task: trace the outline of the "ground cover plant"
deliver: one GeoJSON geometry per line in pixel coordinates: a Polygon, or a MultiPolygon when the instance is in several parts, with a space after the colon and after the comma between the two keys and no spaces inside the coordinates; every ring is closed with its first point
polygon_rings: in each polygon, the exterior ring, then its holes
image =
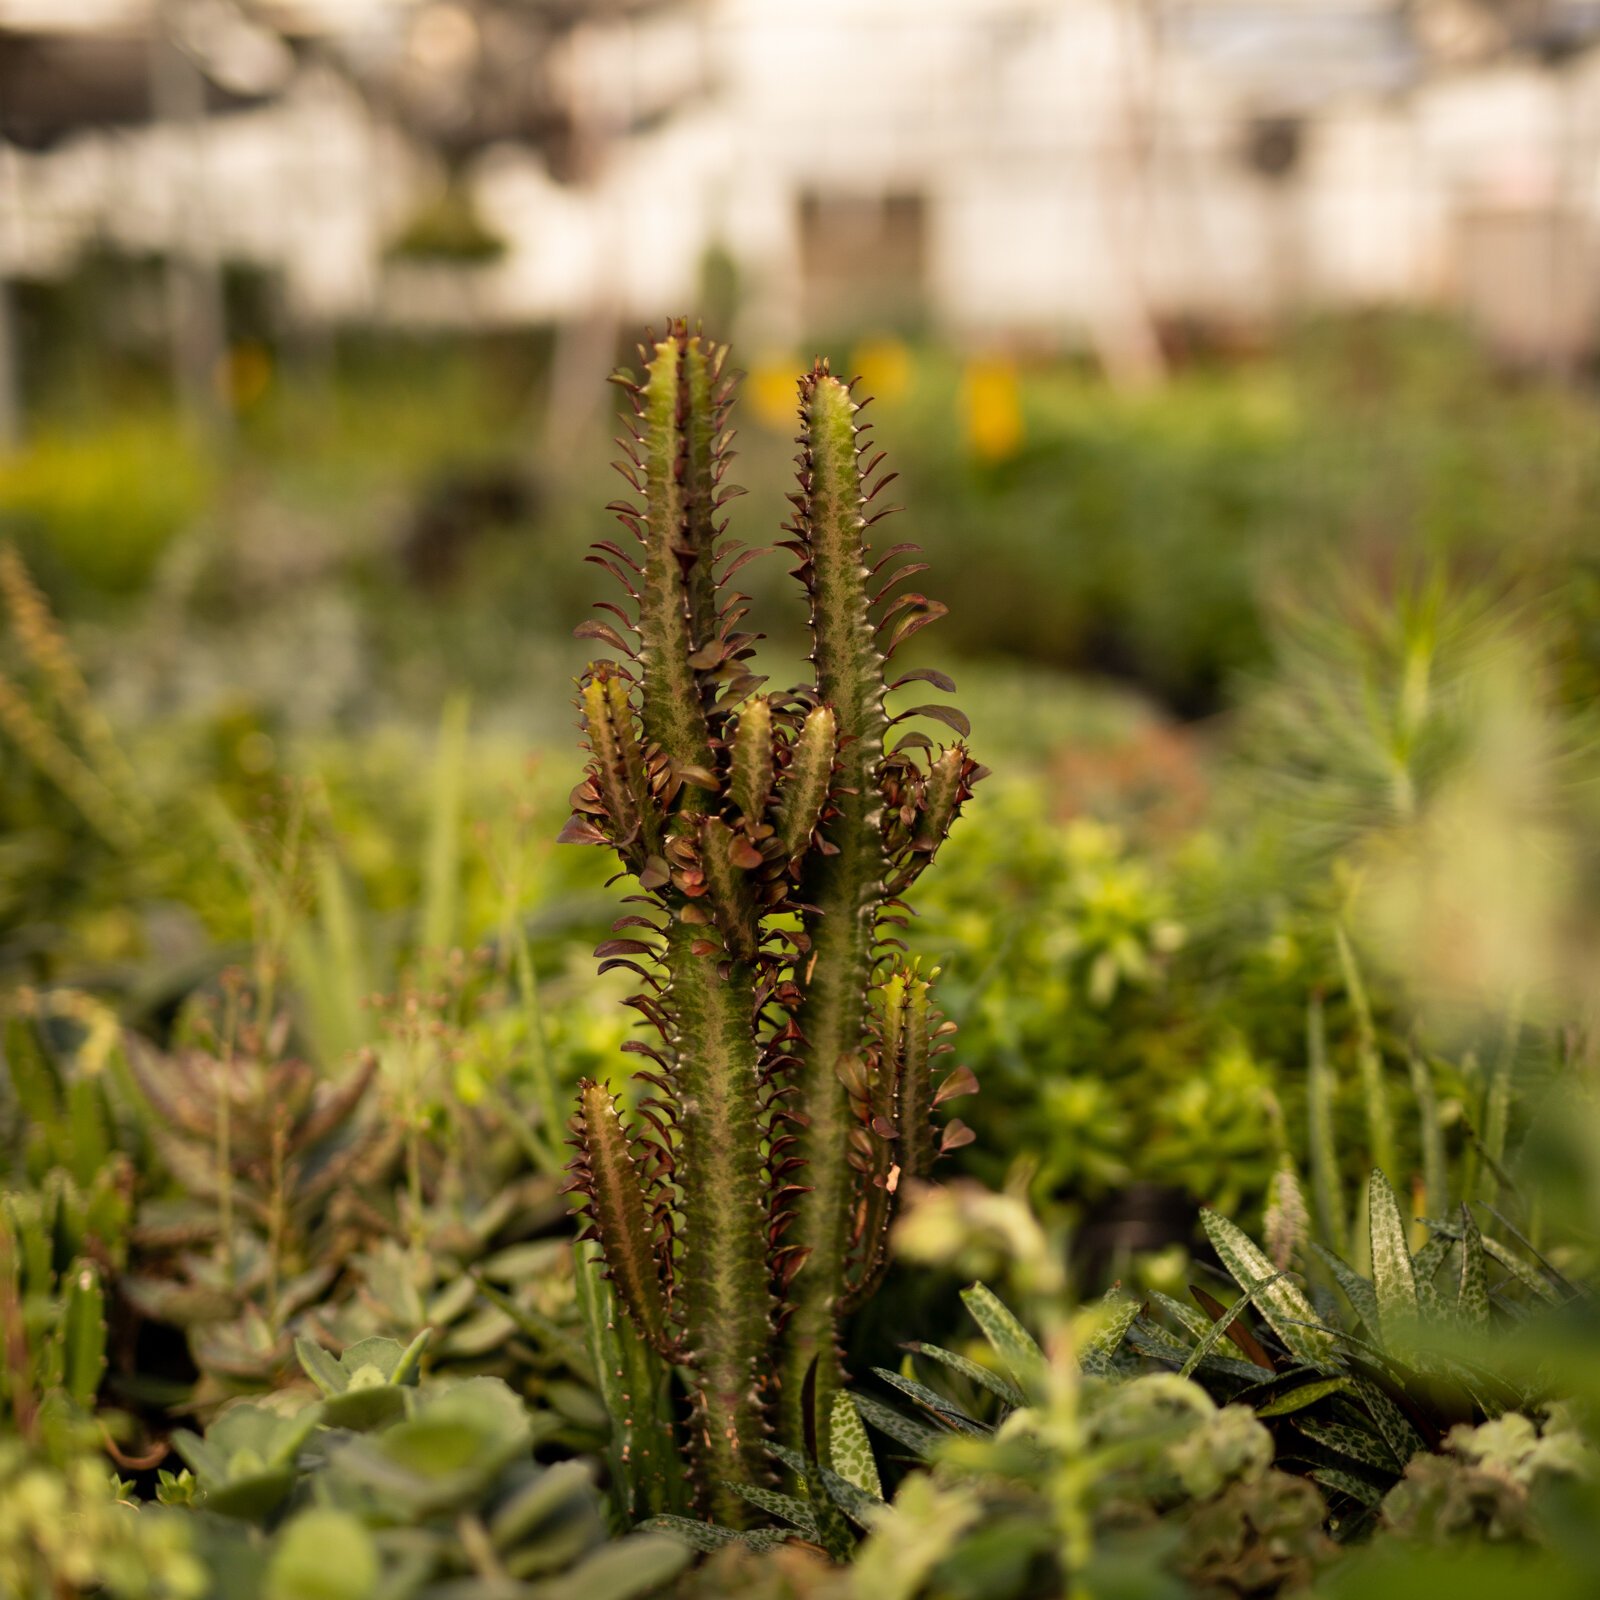
{"type": "MultiPolygon", "coordinates": [[[[623,588],[579,634],[611,651],[577,682],[586,773],[560,748],[529,769],[456,700],[423,740],[319,742],[245,716],[221,747],[251,758],[163,771],[145,732],[117,720],[23,559],[0,551],[6,653],[7,968],[0,1102],[0,1588],[20,1595],[442,1597],[1223,1595],[1594,1590],[1596,1127],[1591,1062],[1592,743],[1571,599],[1435,564],[1272,613],[1272,657],[1227,726],[1196,736],[1136,703],[978,665],[962,694],[997,768],[951,831],[977,777],[946,677],[920,654],[943,607],[894,588],[922,570],[884,509],[854,390],[819,363],[799,373],[800,462],[784,543],[811,628],[811,673],[783,692],[733,580],[770,604],[783,594],[725,534],[731,393],[718,346],[674,323],[625,382],[624,538],[594,552],[623,588]]],[[[914,448],[907,501],[921,524],[925,484],[914,448]]]]}

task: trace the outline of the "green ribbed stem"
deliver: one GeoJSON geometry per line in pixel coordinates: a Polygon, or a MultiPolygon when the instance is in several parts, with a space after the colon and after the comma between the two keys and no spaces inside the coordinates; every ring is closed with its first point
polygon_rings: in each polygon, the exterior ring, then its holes
{"type": "MultiPolygon", "coordinates": [[[[760,635],[738,631],[745,601],[726,587],[751,552],[723,564],[718,555],[728,440],[719,374],[724,352],[677,323],[645,353],[644,381],[621,380],[634,398],[633,445],[620,469],[644,500],[612,503],[638,549],[602,541],[598,561],[623,583],[639,614],[610,609],[637,636],[637,650],[608,622],[588,621],[578,631],[630,656],[632,667],[594,662],[579,684],[590,757],[563,839],[612,847],[638,879],[646,911],[623,914],[595,953],[605,965],[636,970],[648,986],[629,1001],[653,1033],[633,1043],[652,1093],[636,1099],[637,1119],[625,1127],[607,1090],[583,1087],[571,1191],[583,1195],[584,1236],[600,1239],[615,1295],[649,1350],[603,1325],[597,1284],[590,1329],[625,1467],[635,1438],[652,1459],[624,1485],[629,1510],[662,1503],[661,1442],[673,1436],[666,1362],[690,1398],[689,1453],[700,1511],[723,1525],[747,1526],[753,1509],[727,1485],[768,1482],[767,1433],[777,1404],[786,1445],[824,1453],[839,1386],[838,1317],[877,1284],[903,1153],[921,1169],[933,1153],[930,1017],[925,984],[911,972],[873,1001],[883,904],[929,862],[980,771],[959,745],[937,756],[925,739],[886,759],[885,680],[869,594],[857,405],[821,364],[800,381],[805,450],[790,542],[811,598],[814,682],[765,699],[747,663],[760,635]],[[784,1335],[774,1349],[775,1288],[784,1298],[784,1335]],[[646,1404],[655,1411],[646,1428],[631,1410],[646,1404]]],[[[895,640],[915,632],[943,608],[914,593],[886,605],[895,640]]],[[[952,707],[919,706],[905,714],[933,717],[965,735],[966,719],[952,707]]],[[[942,675],[922,668],[910,678],[952,687],[942,675]]],[[[915,563],[895,573],[882,589],[923,568],[915,563]]]]}
{"type": "Polygon", "coordinates": [[[716,593],[711,570],[714,540],[713,444],[715,440],[713,356],[700,338],[674,335],[655,345],[643,389],[641,460],[644,471],[643,559],[638,593],[642,724],[646,738],[659,746],[676,766],[712,766],[705,687],[690,659],[716,636],[716,593]]]}
{"type": "Polygon", "coordinates": [[[765,1189],[758,1132],[764,1123],[758,1096],[757,1055],[753,1034],[754,968],[742,963],[720,966],[716,957],[690,953],[700,929],[676,922],[669,933],[665,961],[671,976],[669,996],[676,1024],[673,1042],[679,1138],[676,1174],[682,1193],[676,1278],[680,1314],[696,1389],[693,1442],[706,1510],[718,1521],[741,1527],[749,1521],[750,1506],[722,1486],[726,1480],[759,1482],[767,1476],[760,1383],[771,1339],[771,1300],[768,1283],[765,1189]]]}
{"type": "Polygon", "coordinates": [[[835,714],[838,740],[832,816],[821,831],[838,854],[808,856],[799,898],[816,909],[803,919],[812,952],[796,1019],[807,1044],[794,1105],[804,1116],[797,1152],[807,1161],[802,1177],[810,1192],[798,1197],[788,1240],[810,1252],[789,1290],[793,1304],[779,1357],[781,1434],[790,1448],[805,1449],[806,1431],[802,1394],[809,1369],[816,1363],[815,1420],[820,1445],[825,1445],[833,1395],[842,1383],[837,1326],[849,1247],[856,1178],[847,1158],[854,1120],[838,1063],[862,1050],[876,929],[888,864],[879,821],[882,804],[877,781],[887,727],[883,662],[871,624],[864,544],[864,493],[857,448],[856,406],[843,382],[815,371],[800,386],[807,454],[798,523],[808,556],[817,698],[835,714]]]}

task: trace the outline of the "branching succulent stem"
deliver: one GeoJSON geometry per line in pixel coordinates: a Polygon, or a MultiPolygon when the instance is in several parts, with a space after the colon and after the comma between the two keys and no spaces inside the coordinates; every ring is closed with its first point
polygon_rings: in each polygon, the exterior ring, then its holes
{"type": "MultiPolygon", "coordinates": [[[[637,548],[602,541],[594,559],[621,582],[637,613],[604,605],[634,637],[599,619],[579,627],[628,659],[592,663],[578,686],[589,759],[563,839],[610,846],[637,879],[645,911],[623,915],[596,955],[640,974],[648,986],[631,1000],[648,1034],[627,1049],[646,1058],[630,1114],[603,1085],[584,1083],[575,1119],[572,1182],[588,1239],[597,1240],[617,1297],[644,1344],[681,1373],[689,1389],[689,1449],[700,1511],[737,1528],[751,1508],[729,1485],[766,1482],[773,1420],[789,1448],[823,1450],[840,1380],[839,1317],[875,1287],[900,1178],[925,1173],[936,1152],[933,1106],[976,1085],[961,1069],[936,1093],[931,1076],[937,1046],[925,979],[893,957],[880,923],[886,908],[930,861],[982,771],[959,743],[940,750],[916,733],[890,748],[884,657],[944,608],[920,595],[885,596],[920,565],[899,568],[876,596],[867,543],[869,502],[887,478],[866,482],[857,403],[822,362],[801,378],[799,486],[785,544],[811,600],[814,681],[767,698],[748,663],[759,635],[741,631],[745,597],[729,589],[750,551],[726,561],[720,507],[731,495],[723,352],[678,322],[643,351],[644,378],[618,378],[633,399],[633,443],[618,469],[643,499],[611,503],[637,548]]],[[[901,715],[928,715],[965,734],[967,720],[951,706],[925,706],[901,715]]],[[[942,1148],[971,1137],[952,1119],[942,1148]]],[[[906,676],[954,687],[926,668],[906,676]]]]}

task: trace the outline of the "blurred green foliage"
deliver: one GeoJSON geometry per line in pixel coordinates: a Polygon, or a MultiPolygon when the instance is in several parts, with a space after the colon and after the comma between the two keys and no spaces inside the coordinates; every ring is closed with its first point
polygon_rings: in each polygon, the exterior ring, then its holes
{"type": "Polygon", "coordinates": [[[90,432],[54,428],[33,437],[25,450],[0,459],[0,529],[23,544],[46,578],[83,592],[128,595],[145,590],[169,544],[206,514],[218,486],[218,464],[208,459],[197,441],[169,415],[120,417],[90,432]]]}

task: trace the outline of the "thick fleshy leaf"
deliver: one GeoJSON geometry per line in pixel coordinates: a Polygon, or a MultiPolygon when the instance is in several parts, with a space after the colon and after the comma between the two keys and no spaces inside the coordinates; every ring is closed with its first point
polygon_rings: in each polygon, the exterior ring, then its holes
{"type": "Polygon", "coordinates": [[[903,1347],[907,1350],[928,1357],[958,1373],[992,1393],[1013,1409],[1023,1407],[1027,1403],[1021,1391],[1000,1374],[960,1354],[923,1342],[910,1342],[903,1347]]]}
{"type": "Polygon", "coordinates": [[[1461,1259],[1456,1306],[1457,1316],[1463,1325],[1473,1328],[1485,1328],[1491,1318],[1487,1281],[1486,1254],[1478,1227],[1469,1207],[1464,1201],[1460,1208],[1462,1220],[1461,1259]]]}
{"type": "Polygon", "coordinates": [[[1265,1320],[1292,1354],[1313,1365],[1326,1365],[1336,1358],[1336,1345],[1331,1336],[1318,1325],[1321,1320],[1308,1299],[1290,1279],[1277,1274],[1269,1258],[1232,1222],[1209,1208],[1202,1208],[1201,1222],[1221,1261],[1243,1290],[1274,1279],[1255,1301],[1265,1320]]]}
{"type": "Polygon", "coordinates": [[[1406,1230],[1392,1185],[1380,1170],[1373,1169],[1368,1192],[1370,1246],[1374,1288],[1384,1345],[1392,1351],[1403,1352],[1413,1345],[1420,1320],[1420,1308],[1411,1254],[1406,1241],[1406,1230]]]}
{"type": "Polygon", "coordinates": [[[870,1442],[853,1398],[848,1392],[841,1391],[833,1397],[829,1446],[830,1461],[834,1471],[860,1489],[882,1500],[883,1490],[870,1442]]]}
{"type": "Polygon", "coordinates": [[[1043,1352],[1010,1311],[987,1286],[979,1282],[962,1291],[961,1297],[966,1307],[1024,1395],[1036,1400],[1040,1396],[1047,1363],[1043,1352]]]}

